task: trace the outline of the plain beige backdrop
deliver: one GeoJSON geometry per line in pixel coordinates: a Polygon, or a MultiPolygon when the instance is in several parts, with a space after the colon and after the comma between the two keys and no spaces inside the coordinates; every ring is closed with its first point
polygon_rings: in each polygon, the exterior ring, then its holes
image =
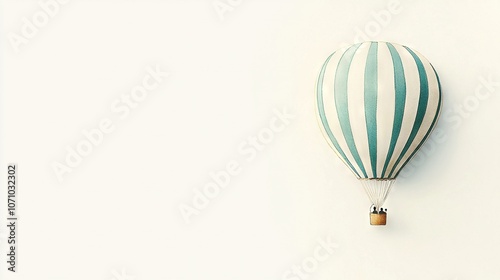
{"type": "Polygon", "coordinates": [[[498,279],[500,256],[499,184],[497,177],[499,168],[500,42],[498,35],[500,4],[496,1],[406,1],[402,0],[324,1],[173,0],[39,1],[1,1],[0,116],[0,191],[0,278],[7,280],[100,280],[235,280],[258,279],[433,280],[498,279]],[[385,206],[389,209],[387,227],[370,227],[368,219],[369,202],[359,183],[329,148],[318,127],[314,105],[314,86],[320,66],[331,52],[360,40],[391,41],[410,46],[426,56],[440,74],[445,105],[435,134],[398,180],[385,206]],[[6,164],[18,163],[18,273],[6,271],[6,164]]]}

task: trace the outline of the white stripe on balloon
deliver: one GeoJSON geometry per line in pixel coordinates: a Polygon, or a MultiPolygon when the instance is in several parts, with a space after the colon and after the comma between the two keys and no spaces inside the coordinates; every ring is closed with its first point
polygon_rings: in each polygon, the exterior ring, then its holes
{"type": "Polygon", "coordinates": [[[415,121],[418,106],[418,102],[420,95],[420,81],[418,77],[418,68],[411,54],[402,46],[394,44],[395,49],[397,50],[401,58],[403,67],[406,84],[406,99],[403,120],[400,133],[396,145],[385,175],[383,176],[388,176],[391,172],[403,149],[408,140],[415,121]]]}
{"type": "MultiPolygon", "coordinates": [[[[365,120],[364,83],[364,75],[356,73],[364,73],[365,71],[368,52],[370,48],[371,42],[364,42],[357,50],[353,58],[349,72],[347,88],[348,90],[348,109],[351,127],[355,144],[368,177],[373,176],[371,168],[370,158],[362,156],[369,153],[369,145],[367,132],[367,128],[365,120]]],[[[352,154],[347,147],[347,152],[352,155],[352,154]]],[[[352,164],[356,164],[355,160],[352,164]]],[[[363,177],[362,173],[359,174],[363,177]]]]}
{"type": "MultiPolygon", "coordinates": [[[[330,61],[327,66],[326,70],[324,74],[325,79],[323,85],[323,94],[324,106],[325,114],[329,122],[330,129],[335,137],[341,150],[345,153],[347,160],[351,163],[358,174],[362,175],[361,169],[357,165],[353,157],[349,151],[349,149],[343,135],[337,115],[334,96],[334,82],[335,76],[337,69],[338,64],[344,52],[340,51],[333,55],[330,61]]],[[[338,154],[341,159],[345,162],[340,154],[338,154]]]]}
{"type": "Polygon", "coordinates": [[[432,92],[439,91],[439,88],[437,78],[431,66],[427,60],[421,55],[415,52],[419,58],[423,63],[426,74],[428,80],[429,98],[426,109],[426,113],[422,122],[422,124],[414,140],[407,153],[406,153],[396,169],[393,175],[397,174],[398,172],[411,155],[413,150],[422,142],[424,137],[431,128],[432,123],[436,115],[439,103],[439,95],[433,95],[432,92]]]}
{"type": "Polygon", "coordinates": [[[392,58],[386,43],[379,43],[378,56],[378,81],[384,81],[378,83],[377,117],[377,177],[381,177],[383,176],[382,172],[388,153],[392,136],[395,111],[395,100],[394,71],[392,58]]]}

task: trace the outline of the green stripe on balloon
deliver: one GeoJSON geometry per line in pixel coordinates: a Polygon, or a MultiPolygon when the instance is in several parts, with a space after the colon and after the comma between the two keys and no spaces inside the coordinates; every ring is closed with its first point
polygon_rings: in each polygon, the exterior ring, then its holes
{"type": "Polygon", "coordinates": [[[335,104],[338,117],[344,138],[353,157],[364,176],[364,179],[368,177],[364,166],[362,162],[355,144],[352,132],[349,115],[348,104],[348,91],[347,86],[350,66],[353,58],[357,50],[361,44],[357,44],[349,48],[342,56],[338,64],[335,79],[335,85],[334,89],[335,95],[335,104]]]}
{"type": "Polygon", "coordinates": [[[417,66],[418,71],[419,75],[420,85],[420,94],[415,121],[413,126],[409,137],[404,147],[389,176],[390,178],[396,170],[397,166],[404,156],[413,142],[425,116],[425,114],[427,107],[429,94],[428,81],[426,72],[424,66],[421,61],[418,57],[412,50],[405,46],[403,46],[412,56],[417,66]]]}
{"type": "Polygon", "coordinates": [[[321,121],[324,128],[327,134],[335,148],[357,177],[362,177],[358,173],[354,167],[349,161],[347,157],[340,147],[330,128],[325,112],[323,100],[323,91],[322,86],[323,88],[324,75],[327,65],[331,58],[335,53],[335,52],[329,56],[323,65],[319,77],[317,87],[317,101],[318,109],[321,121]]]}
{"type": "Polygon", "coordinates": [[[431,65],[432,68],[437,80],[438,84],[438,98],[439,98],[438,102],[438,106],[434,117],[432,123],[427,132],[422,140],[413,152],[410,157],[408,157],[404,164],[402,166],[396,174],[395,177],[397,177],[401,171],[406,165],[413,157],[415,154],[425,142],[428,137],[433,130],[436,124],[440,114],[442,102],[441,86],[440,82],[439,77],[433,66],[431,65]]]}
{"type": "Polygon", "coordinates": [[[378,42],[371,42],[367,58],[364,76],[364,102],[365,118],[367,130],[370,158],[371,165],[372,167],[373,177],[377,177],[377,169],[376,171],[377,163],[377,105],[378,83],[377,61],[378,49],[378,42]]]}
{"type": "Polygon", "coordinates": [[[395,100],[395,105],[394,118],[390,144],[388,152],[381,175],[384,178],[386,178],[386,173],[388,165],[393,155],[397,141],[399,137],[401,130],[403,119],[405,107],[406,99],[406,82],[404,70],[401,58],[398,52],[392,44],[387,43],[391,56],[393,62],[394,74],[395,100]]]}

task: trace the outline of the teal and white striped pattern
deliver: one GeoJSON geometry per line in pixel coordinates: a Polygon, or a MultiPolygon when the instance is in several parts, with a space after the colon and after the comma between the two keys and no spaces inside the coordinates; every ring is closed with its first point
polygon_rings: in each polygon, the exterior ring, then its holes
{"type": "Polygon", "coordinates": [[[326,139],[343,162],[360,178],[394,179],[413,156],[427,138],[436,124],[441,108],[441,90],[438,76],[432,65],[420,54],[405,46],[384,42],[364,42],[336,52],[329,56],[321,69],[317,86],[317,105],[321,127],[326,139]]]}

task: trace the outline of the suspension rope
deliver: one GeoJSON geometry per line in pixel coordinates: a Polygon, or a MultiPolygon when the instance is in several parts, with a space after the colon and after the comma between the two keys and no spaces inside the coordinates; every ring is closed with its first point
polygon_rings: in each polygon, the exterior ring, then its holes
{"type": "Polygon", "coordinates": [[[368,197],[374,206],[378,209],[381,207],[386,200],[390,192],[395,181],[395,179],[360,179],[364,189],[368,197]]]}

